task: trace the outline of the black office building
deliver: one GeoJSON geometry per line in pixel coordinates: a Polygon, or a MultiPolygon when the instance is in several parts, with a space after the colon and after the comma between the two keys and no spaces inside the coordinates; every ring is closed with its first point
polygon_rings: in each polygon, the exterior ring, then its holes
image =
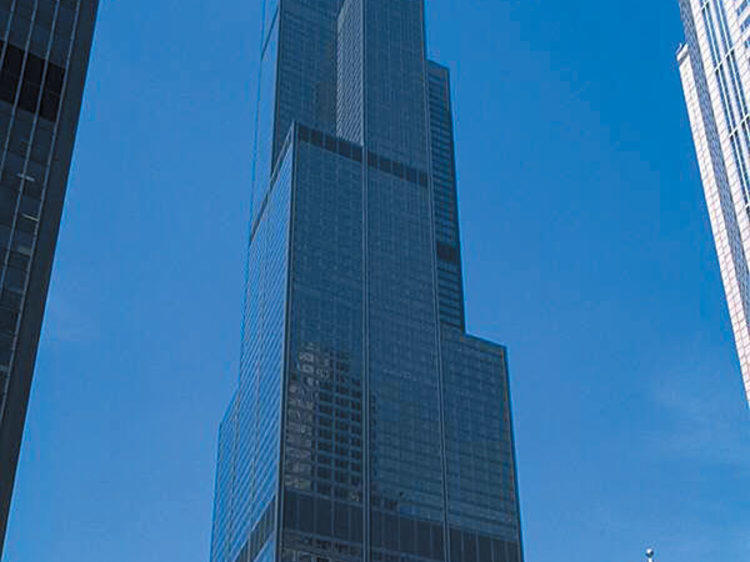
{"type": "Polygon", "coordinates": [[[2,551],[45,305],[73,149],[98,4],[98,0],[0,0],[0,166],[0,369],[0,556],[2,551]]]}
{"type": "Polygon", "coordinates": [[[523,562],[523,553],[506,348],[466,332],[452,109],[448,69],[426,57],[424,0],[264,0],[248,260],[238,381],[219,432],[211,562],[523,562]]]}

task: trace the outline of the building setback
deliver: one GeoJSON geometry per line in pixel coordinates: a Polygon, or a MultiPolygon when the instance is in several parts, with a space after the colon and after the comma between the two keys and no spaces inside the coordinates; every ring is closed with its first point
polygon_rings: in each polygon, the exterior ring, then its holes
{"type": "Polygon", "coordinates": [[[747,95],[750,91],[750,3],[746,0],[679,0],[686,42],[678,51],[677,56],[711,224],[747,397],[750,402],[750,280],[747,256],[750,251],[750,124],[747,95]]]}
{"type": "Polygon", "coordinates": [[[0,0],[0,165],[0,382],[0,552],[1,556],[45,304],[79,115],[97,8],[98,0],[0,0]]]}
{"type": "Polygon", "coordinates": [[[449,70],[426,59],[423,0],[265,0],[264,9],[248,261],[239,382],[220,427],[211,562],[327,562],[384,561],[520,562],[523,558],[505,347],[466,334],[465,329],[449,70]]]}

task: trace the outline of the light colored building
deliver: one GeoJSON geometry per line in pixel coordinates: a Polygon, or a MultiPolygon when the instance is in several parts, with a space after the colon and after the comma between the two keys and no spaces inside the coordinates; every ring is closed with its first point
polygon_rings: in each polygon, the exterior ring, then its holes
{"type": "Polygon", "coordinates": [[[750,0],[679,0],[686,42],[678,51],[677,56],[702,180],[747,396],[750,403],[750,278],[747,257],[750,253],[750,105],[750,0]]]}

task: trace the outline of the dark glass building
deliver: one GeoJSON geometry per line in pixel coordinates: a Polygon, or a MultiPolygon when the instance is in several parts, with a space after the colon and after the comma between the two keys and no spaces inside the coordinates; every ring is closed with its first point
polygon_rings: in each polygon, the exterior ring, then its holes
{"type": "Polygon", "coordinates": [[[423,0],[265,0],[248,260],[239,383],[220,428],[211,561],[216,562],[344,562],[385,561],[520,562],[523,558],[505,348],[466,334],[465,329],[449,75],[447,69],[426,59],[423,0]]]}
{"type": "Polygon", "coordinates": [[[48,287],[80,110],[98,0],[0,0],[0,387],[0,556],[2,549],[48,287]]]}

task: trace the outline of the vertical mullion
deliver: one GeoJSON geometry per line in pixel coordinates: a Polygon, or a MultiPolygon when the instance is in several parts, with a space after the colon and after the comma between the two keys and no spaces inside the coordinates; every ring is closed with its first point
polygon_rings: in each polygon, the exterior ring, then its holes
{"type": "MultiPolygon", "coordinates": [[[[67,89],[70,62],[77,32],[80,15],[81,0],[77,0],[73,24],[68,42],[68,48],[64,67],[65,71],[62,88],[58,102],[58,110],[46,163],[44,177],[42,181],[39,211],[32,241],[31,253],[25,276],[23,290],[21,294],[20,311],[24,309],[26,301],[31,272],[35,258],[40,224],[42,220],[46,198],[46,188],[49,178],[61,116],[61,108],[67,89]]],[[[43,95],[44,85],[49,66],[49,59],[56,32],[60,8],[60,0],[55,0],[55,8],[45,56],[45,65],[32,126],[21,178],[13,222],[11,243],[4,253],[0,275],[0,295],[4,284],[12,242],[15,240],[15,230],[20,204],[24,194],[28,164],[39,118],[38,113],[43,95]]],[[[4,165],[10,140],[10,135],[18,108],[18,100],[23,83],[23,78],[27,61],[30,53],[29,48],[31,39],[36,21],[39,0],[34,0],[34,7],[27,37],[24,62],[21,72],[15,102],[3,152],[1,170],[4,165]]],[[[15,362],[16,343],[22,315],[19,313],[13,337],[13,351],[8,369],[11,373],[15,362]]],[[[5,382],[5,394],[10,380],[9,376],[5,382]]]]}
{"type": "MultiPolygon", "coordinates": [[[[12,23],[15,16],[15,9],[17,0],[12,0],[7,21],[3,33],[3,44],[0,50],[0,69],[2,68],[7,50],[8,44],[8,39],[12,23]]],[[[7,368],[8,375],[5,378],[0,389],[0,419],[4,410],[5,402],[10,376],[11,366],[15,352],[15,332],[12,337],[11,352],[11,360],[7,368]]],[[[6,145],[12,129],[13,119],[12,112],[5,132],[6,136],[6,145]]],[[[14,232],[13,227],[13,221],[12,221],[8,243],[10,245],[12,241],[14,232]]],[[[0,157],[0,175],[4,166],[4,149],[3,153],[0,157]]],[[[0,275],[5,270],[0,264],[0,275]]],[[[1,257],[0,263],[5,263],[5,257],[1,257]]],[[[7,252],[7,249],[0,249],[0,252],[7,252]]],[[[0,285],[0,295],[2,290],[2,285],[0,285]]]]}
{"type": "MultiPolygon", "coordinates": [[[[34,0],[34,8],[32,12],[28,30],[26,36],[25,53],[16,89],[14,102],[5,141],[0,171],[4,169],[8,150],[17,112],[20,93],[23,86],[23,79],[29,55],[29,49],[38,7],[38,0],[34,0]]],[[[15,239],[18,220],[18,215],[26,182],[26,178],[22,176],[18,189],[11,227],[11,235],[8,248],[4,249],[0,270],[0,296],[3,289],[8,267],[8,261],[11,248],[15,239]]],[[[15,355],[17,347],[17,339],[22,315],[19,311],[13,332],[12,341],[12,351],[7,373],[12,373],[15,362],[15,355]]],[[[26,270],[19,310],[23,311],[25,300],[25,293],[28,287],[28,279],[33,259],[35,243],[33,241],[31,255],[26,270]]],[[[4,382],[3,396],[7,396],[11,376],[7,376],[4,382]]],[[[21,175],[24,176],[27,168],[27,162],[25,159],[21,175]]],[[[34,239],[38,228],[38,221],[35,228],[34,239]]],[[[27,159],[29,148],[27,146],[27,159]]],[[[3,398],[3,411],[5,403],[3,398]]],[[[8,41],[6,41],[6,53],[8,41]]]]}

